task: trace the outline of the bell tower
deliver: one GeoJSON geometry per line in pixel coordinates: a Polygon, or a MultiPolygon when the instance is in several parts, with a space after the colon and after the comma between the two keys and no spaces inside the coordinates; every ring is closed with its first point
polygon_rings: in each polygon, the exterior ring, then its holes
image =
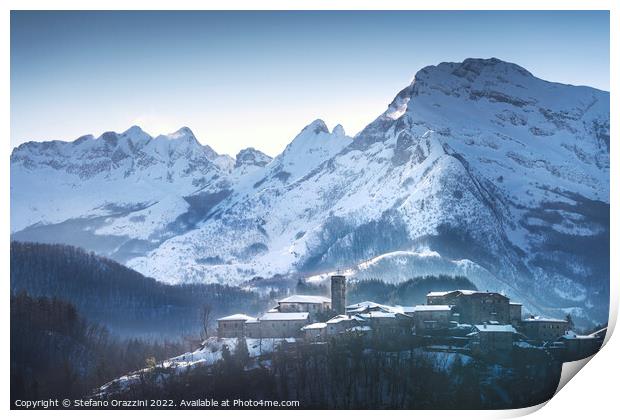
{"type": "Polygon", "coordinates": [[[331,296],[332,310],[337,314],[345,314],[346,308],[346,277],[342,275],[333,275],[331,278],[331,296]]]}

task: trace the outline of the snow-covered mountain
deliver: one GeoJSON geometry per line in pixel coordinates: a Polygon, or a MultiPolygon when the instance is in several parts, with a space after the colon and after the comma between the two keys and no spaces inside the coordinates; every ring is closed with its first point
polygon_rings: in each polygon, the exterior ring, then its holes
{"type": "Polygon", "coordinates": [[[479,288],[504,291],[534,311],[553,313],[572,310],[575,315],[601,322],[607,318],[609,279],[609,92],[542,81],[517,65],[494,59],[468,59],[461,63],[443,63],[421,69],[380,116],[352,139],[338,125],[330,132],[320,119],[310,124],[273,160],[253,149],[245,149],[233,160],[199,144],[188,129],[153,139],[135,127],[122,134],[107,133],[98,138],[84,137],[72,142],[27,143],[15,149],[11,158],[12,228],[14,238],[65,241],[109,254],[143,273],[167,282],[218,281],[237,284],[257,276],[298,273],[318,278],[339,268],[359,277],[370,276],[399,281],[415,275],[443,272],[468,275],[479,288]]]}
{"type": "MultiPolygon", "coordinates": [[[[16,238],[76,244],[122,260],[136,252],[140,253],[191,225],[187,217],[181,221],[178,216],[191,214],[197,206],[186,197],[199,191],[202,196],[218,196],[227,194],[231,187],[229,176],[235,169],[235,160],[228,156],[215,153],[210,147],[201,145],[189,128],[184,127],[174,133],[152,137],[135,126],[122,133],[107,132],[97,138],[91,135],[83,136],[72,142],[29,142],[16,147],[11,156],[11,229],[16,238]]],[[[239,165],[246,170],[254,165],[251,161],[239,165]]]]}

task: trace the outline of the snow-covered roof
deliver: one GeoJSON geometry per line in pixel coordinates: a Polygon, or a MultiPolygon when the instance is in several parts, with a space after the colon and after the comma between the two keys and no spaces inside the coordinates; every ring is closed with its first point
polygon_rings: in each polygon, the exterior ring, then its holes
{"type": "Polygon", "coordinates": [[[228,316],[217,319],[217,321],[242,321],[255,320],[256,318],[243,314],[234,314],[228,316]]]}
{"type": "Polygon", "coordinates": [[[444,296],[450,293],[455,292],[453,291],[432,291],[427,294],[427,297],[439,297],[444,296]]]}
{"type": "Polygon", "coordinates": [[[260,321],[278,321],[299,320],[307,320],[309,313],[307,312],[269,312],[260,317],[260,321]]]}
{"type": "Polygon", "coordinates": [[[393,312],[371,311],[373,312],[358,315],[365,318],[395,318],[397,313],[393,312]]]}
{"type": "Polygon", "coordinates": [[[357,310],[363,310],[375,308],[382,308],[387,306],[375,302],[369,301],[364,301],[354,304],[353,304],[346,306],[347,311],[353,312],[357,310]]]}
{"type": "Polygon", "coordinates": [[[400,306],[396,308],[400,309],[403,313],[410,313],[415,311],[415,306],[400,306]]]}
{"type": "Polygon", "coordinates": [[[362,312],[367,310],[371,310],[375,309],[386,312],[400,313],[404,312],[402,307],[398,306],[392,306],[378,303],[370,301],[365,301],[350,305],[346,307],[347,312],[362,312]]]}
{"type": "Polygon", "coordinates": [[[537,317],[523,319],[522,322],[543,322],[562,323],[567,323],[568,321],[564,319],[549,318],[545,317],[535,316],[537,317]]]}
{"type": "Polygon", "coordinates": [[[413,312],[435,311],[450,311],[452,306],[448,305],[417,305],[413,307],[413,312]]]}
{"type": "Polygon", "coordinates": [[[331,302],[331,299],[323,296],[307,295],[293,295],[288,297],[287,297],[278,301],[280,303],[327,303],[331,302]]]}
{"type": "Polygon", "coordinates": [[[338,315],[334,317],[327,321],[327,324],[333,324],[345,321],[349,321],[353,319],[349,316],[345,315],[338,315]]]}
{"type": "Polygon", "coordinates": [[[458,293],[468,296],[478,294],[493,294],[500,295],[506,297],[502,293],[498,292],[490,291],[465,290],[453,290],[451,291],[433,291],[428,293],[426,297],[441,297],[450,294],[459,292],[458,293]]]}
{"type": "Polygon", "coordinates": [[[327,324],[322,322],[317,322],[319,323],[315,323],[307,325],[303,327],[302,326],[302,330],[307,330],[322,329],[326,328],[327,324]]]}
{"type": "Polygon", "coordinates": [[[480,293],[496,293],[494,292],[485,292],[473,290],[459,290],[457,291],[464,295],[472,295],[480,293]]]}
{"type": "Polygon", "coordinates": [[[471,295],[477,293],[479,293],[479,291],[469,290],[453,290],[451,291],[432,291],[427,294],[427,297],[439,297],[447,295],[452,293],[459,292],[462,294],[467,295],[471,295]]]}
{"type": "Polygon", "coordinates": [[[371,301],[363,301],[358,303],[352,304],[346,306],[346,309],[352,309],[370,307],[377,306],[381,306],[381,304],[371,301]]]}
{"type": "Polygon", "coordinates": [[[493,325],[485,324],[487,325],[482,324],[484,325],[475,325],[475,329],[482,332],[505,332],[516,333],[516,329],[511,325],[493,325]]]}
{"type": "Polygon", "coordinates": [[[509,302],[510,305],[521,306],[522,306],[522,303],[516,302],[509,302]]]}
{"type": "Polygon", "coordinates": [[[570,330],[565,333],[561,338],[567,340],[579,339],[584,340],[590,340],[595,339],[598,337],[591,335],[579,335],[574,332],[574,331],[570,330]]]}

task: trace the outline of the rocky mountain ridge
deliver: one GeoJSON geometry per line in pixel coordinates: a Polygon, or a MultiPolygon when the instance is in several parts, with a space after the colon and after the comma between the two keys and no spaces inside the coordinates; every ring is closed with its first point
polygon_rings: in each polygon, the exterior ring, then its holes
{"type": "Polygon", "coordinates": [[[124,133],[81,138],[71,143],[28,143],[15,149],[11,158],[12,230],[15,239],[47,241],[60,238],[114,257],[146,275],[168,282],[220,282],[240,284],[252,278],[279,275],[297,275],[320,279],[337,269],[358,277],[379,276],[397,282],[415,275],[447,273],[469,276],[479,288],[503,291],[537,312],[570,313],[599,322],[607,315],[609,284],[609,93],[587,87],[564,85],[538,79],[522,67],[493,58],[432,65],[417,72],[413,82],[402,90],[384,112],[353,138],[346,135],[341,125],[330,131],[320,119],[310,124],[273,160],[250,148],[231,159],[199,144],[186,127],[168,136],[152,138],[135,127],[124,133]]]}

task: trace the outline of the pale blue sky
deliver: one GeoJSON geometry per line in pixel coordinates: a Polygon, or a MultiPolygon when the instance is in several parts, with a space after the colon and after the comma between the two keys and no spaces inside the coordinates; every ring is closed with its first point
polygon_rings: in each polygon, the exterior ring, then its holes
{"type": "Polygon", "coordinates": [[[543,79],[609,90],[609,12],[576,11],[488,12],[431,12],[411,11],[353,12],[322,11],[316,12],[11,12],[11,145],[31,140],[74,139],[85,133],[98,135],[107,130],[122,131],[137,123],[152,135],[171,132],[182,126],[189,126],[201,142],[211,145],[216,151],[233,155],[243,147],[254,146],[274,156],[309,122],[320,117],[331,127],[340,122],[349,134],[355,134],[380,113],[421,67],[445,61],[461,61],[468,57],[496,57],[519,64],[543,79]]]}

